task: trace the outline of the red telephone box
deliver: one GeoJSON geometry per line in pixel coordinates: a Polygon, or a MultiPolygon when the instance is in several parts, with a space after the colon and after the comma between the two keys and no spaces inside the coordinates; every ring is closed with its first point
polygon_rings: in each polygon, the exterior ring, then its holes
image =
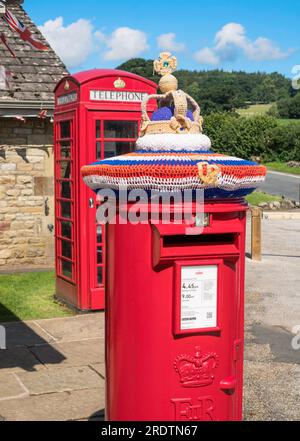
{"type": "MultiPolygon", "coordinates": [[[[122,71],[97,69],[68,76],[59,82],[55,91],[55,126],[54,130],[55,148],[55,190],[56,232],[56,297],[81,310],[98,310],[104,308],[105,242],[105,234],[103,226],[96,223],[96,195],[83,182],[80,175],[80,170],[82,166],[100,159],[123,154],[132,151],[138,134],[141,117],[141,102],[146,95],[156,93],[157,85],[150,81],[137,75],[122,71]]],[[[153,103],[150,112],[154,110],[155,103],[153,103]]]]}

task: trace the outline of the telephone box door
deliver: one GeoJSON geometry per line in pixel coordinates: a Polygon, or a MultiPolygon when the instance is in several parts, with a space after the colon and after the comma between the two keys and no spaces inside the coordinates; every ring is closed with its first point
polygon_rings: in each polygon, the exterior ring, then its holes
{"type": "MultiPolygon", "coordinates": [[[[138,135],[140,120],[140,112],[112,112],[90,111],[88,120],[89,158],[90,163],[99,160],[125,154],[134,150],[136,140],[138,135]]],[[[104,309],[105,305],[104,301],[105,277],[105,227],[97,223],[96,216],[96,212],[98,205],[97,198],[94,192],[90,190],[88,219],[87,226],[89,229],[88,236],[89,240],[88,249],[88,255],[90,260],[89,269],[91,304],[91,309],[104,309]]]]}
{"type": "Polygon", "coordinates": [[[62,290],[64,293],[64,298],[71,303],[76,296],[76,285],[77,281],[76,266],[76,242],[75,238],[76,234],[75,197],[76,189],[76,116],[76,112],[69,112],[61,115],[56,118],[55,127],[55,201],[56,223],[55,227],[56,269],[56,291],[59,295],[62,290]]]}

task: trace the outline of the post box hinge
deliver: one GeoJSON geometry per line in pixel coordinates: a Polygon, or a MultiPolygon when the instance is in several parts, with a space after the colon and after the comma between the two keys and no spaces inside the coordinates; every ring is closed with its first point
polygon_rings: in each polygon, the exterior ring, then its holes
{"type": "Polygon", "coordinates": [[[242,339],[238,339],[234,341],[234,361],[238,361],[238,360],[242,359],[243,351],[243,341],[242,339]]]}

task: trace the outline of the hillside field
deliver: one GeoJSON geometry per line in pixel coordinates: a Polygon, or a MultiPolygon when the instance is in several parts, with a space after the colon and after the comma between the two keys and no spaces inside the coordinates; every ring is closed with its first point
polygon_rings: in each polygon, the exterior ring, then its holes
{"type": "Polygon", "coordinates": [[[237,114],[238,112],[241,116],[250,117],[256,115],[266,114],[269,109],[271,108],[272,104],[272,103],[268,104],[253,104],[246,108],[243,108],[237,109],[237,114]]]}

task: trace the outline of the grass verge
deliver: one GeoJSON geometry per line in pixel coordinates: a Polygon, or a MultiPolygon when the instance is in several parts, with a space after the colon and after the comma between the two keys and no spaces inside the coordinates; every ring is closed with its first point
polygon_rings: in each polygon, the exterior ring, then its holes
{"type": "Polygon", "coordinates": [[[300,175],[300,167],[289,167],[286,163],[276,162],[270,162],[265,164],[266,165],[268,169],[277,171],[287,173],[293,174],[300,175]]]}
{"type": "Polygon", "coordinates": [[[281,201],[283,197],[279,196],[273,195],[266,193],[257,191],[247,196],[246,199],[250,205],[255,206],[256,206],[260,203],[267,202],[267,203],[277,201],[281,201]]]}
{"type": "Polygon", "coordinates": [[[54,272],[32,272],[28,273],[0,275],[0,322],[38,319],[69,316],[74,314],[71,310],[55,301],[53,296],[55,291],[55,283],[54,272]]]}
{"type": "Polygon", "coordinates": [[[280,125],[286,127],[284,126],[295,125],[300,125],[300,119],[279,119],[281,118],[277,119],[277,120],[280,125]]]}

